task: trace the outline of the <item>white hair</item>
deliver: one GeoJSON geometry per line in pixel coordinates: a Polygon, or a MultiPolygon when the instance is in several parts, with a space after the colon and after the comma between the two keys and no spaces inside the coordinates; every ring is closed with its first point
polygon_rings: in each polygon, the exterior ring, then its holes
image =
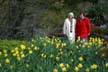
{"type": "Polygon", "coordinates": [[[71,12],[67,15],[70,16],[74,17],[74,13],[72,12],[71,12]]]}

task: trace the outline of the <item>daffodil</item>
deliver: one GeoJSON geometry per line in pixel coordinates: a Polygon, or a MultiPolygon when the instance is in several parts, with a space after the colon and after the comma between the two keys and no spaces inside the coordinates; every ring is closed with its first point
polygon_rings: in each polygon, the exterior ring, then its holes
{"type": "Polygon", "coordinates": [[[29,64],[24,65],[27,67],[25,68],[29,68],[29,64]]]}
{"type": "Polygon", "coordinates": [[[41,56],[42,58],[46,58],[46,54],[42,53],[41,56]]]}
{"type": "Polygon", "coordinates": [[[108,63],[107,64],[106,62],[105,67],[108,67],[108,63]]]}
{"type": "Polygon", "coordinates": [[[26,47],[26,46],[22,44],[21,46],[20,44],[20,46],[23,51],[26,47]]]}
{"type": "Polygon", "coordinates": [[[88,72],[91,70],[88,68],[87,67],[85,71],[88,72]]]}
{"type": "Polygon", "coordinates": [[[3,52],[6,53],[7,53],[7,50],[4,49],[3,52]]]}
{"type": "Polygon", "coordinates": [[[66,43],[62,43],[62,48],[66,46],[66,43]]]}
{"type": "Polygon", "coordinates": [[[66,72],[67,71],[66,67],[63,67],[62,70],[62,72],[66,72]]]}
{"type": "Polygon", "coordinates": [[[14,53],[19,54],[19,51],[18,50],[14,53]]]}
{"type": "Polygon", "coordinates": [[[16,53],[11,54],[14,56],[16,56],[16,53]]]}
{"type": "Polygon", "coordinates": [[[24,58],[26,56],[23,54],[21,54],[21,58],[24,58]]]}
{"type": "Polygon", "coordinates": [[[17,57],[17,60],[20,61],[22,59],[19,57],[17,57]]]}
{"type": "Polygon", "coordinates": [[[50,58],[53,58],[55,56],[52,54],[51,53],[50,58]]]}
{"type": "Polygon", "coordinates": [[[2,67],[2,64],[0,62],[0,67],[2,67]]]}
{"type": "Polygon", "coordinates": [[[81,55],[78,59],[80,60],[78,61],[83,61],[84,60],[82,56],[81,55]]]}
{"type": "Polygon", "coordinates": [[[71,66],[68,64],[66,64],[66,67],[69,68],[71,66]]]}
{"type": "Polygon", "coordinates": [[[56,60],[57,61],[61,60],[60,59],[57,55],[56,60]]]}
{"type": "Polygon", "coordinates": [[[92,64],[94,65],[91,65],[91,69],[97,69],[97,65],[96,64],[92,64]]]}
{"type": "Polygon", "coordinates": [[[98,53],[96,50],[95,54],[97,55],[98,53]]]}
{"type": "Polygon", "coordinates": [[[6,63],[10,63],[10,61],[8,58],[6,59],[5,60],[6,63]]]}
{"type": "Polygon", "coordinates": [[[11,53],[14,53],[14,50],[12,48],[11,53]]]}
{"type": "Polygon", "coordinates": [[[62,63],[58,65],[62,68],[64,68],[64,64],[62,63]]]}
{"type": "Polygon", "coordinates": [[[35,40],[33,39],[30,41],[35,42],[35,40]]]}
{"type": "Polygon", "coordinates": [[[29,54],[32,54],[32,50],[29,50],[29,54]]]}
{"type": "Polygon", "coordinates": [[[13,69],[13,65],[10,65],[10,69],[13,69]]]}
{"type": "Polygon", "coordinates": [[[60,43],[57,43],[56,46],[56,48],[59,48],[60,47],[60,43]]]}
{"type": "Polygon", "coordinates": [[[37,47],[35,47],[34,50],[37,51],[40,49],[37,47]]]}
{"type": "Polygon", "coordinates": [[[0,55],[1,57],[2,53],[0,50],[0,55]]]}
{"type": "Polygon", "coordinates": [[[9,55],[6,53],[5,52],[4,57],[7,57],[9,55]]]}
{"type": "Polygon", "coordinates": [[[79,65],[76,67],[81,68],[84,66],[82,64],[77,64],[79,65]]]}
{"type": "Polygon", "coordinates": [[[31,47],[34,47],[34,44],[32,44],[31,47]]]}
{"type": "Polygon", "coordinates": [[[18,51],[18,47],[17,48],[16,46],[15,51],[18,51]]]}
{"type": "Polygon", "coordinates": [[[54,69],[53,72],[58,72],[58,69],[54,69]]]}
{"type": "Polygon", "coordinates": [[[45,43],[43,43],[43,45],[45,48],[47,44],[45,43]]]}
{"type": "Polygon", "coordinates": [[[76,67],[73,69],[77,72],[80,70],[78,69],[80,68],[76,67]]]}

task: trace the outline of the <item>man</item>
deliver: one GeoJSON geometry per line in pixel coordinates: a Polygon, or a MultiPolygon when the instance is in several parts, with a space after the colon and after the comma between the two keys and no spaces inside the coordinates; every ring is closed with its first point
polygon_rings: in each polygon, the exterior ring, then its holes
{"type": "Polygon", "coordinates": [[[82,40],[87,41],[88,41],[88,36],[89,36],[91,32],[91,28],[90,19],[85,16],[83,12],[81,12],[79,18],[77,19],[76,28],[76,36],[81,38],[82,40]]]}
{"type": "Polygon", "coordinates": [[[71,11],[68,15],[68,18],[65,19],[63,28],[63,32],[68,38],[71,43],[73,43],[75,40],[75,32],[76,20],[74,17],[73,11],[72,13],[71,11]]]}

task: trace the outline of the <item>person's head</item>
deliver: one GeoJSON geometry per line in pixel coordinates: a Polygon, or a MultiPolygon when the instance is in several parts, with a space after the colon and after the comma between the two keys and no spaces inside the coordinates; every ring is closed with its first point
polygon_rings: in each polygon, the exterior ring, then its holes
{"type": "Polygon", "coordinates": [[[68,14],[68,18],[71,19],[74,17],[74,13],[72,12],[71,12],[68,14]]]}
{"type": "Polygon", "coordinates": [[[85,13],[84,12],[80,12],[79,17],[82,19],[84,19],[85,13]]]}

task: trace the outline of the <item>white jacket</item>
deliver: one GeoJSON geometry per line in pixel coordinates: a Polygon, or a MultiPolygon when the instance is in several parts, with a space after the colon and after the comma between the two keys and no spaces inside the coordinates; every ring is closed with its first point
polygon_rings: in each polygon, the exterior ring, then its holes
{"type": "Polygon", "coordinates": [[[67,37],[71,37],[70,36],[74,38],[75,40],[75,29],[76,23],[76,19],[73,18],[72,21],[72,32],[70,32],[70,25],[71,23],[69,19],[67,17],[64,22],[63,31],[63,32],[67,37]]]}

